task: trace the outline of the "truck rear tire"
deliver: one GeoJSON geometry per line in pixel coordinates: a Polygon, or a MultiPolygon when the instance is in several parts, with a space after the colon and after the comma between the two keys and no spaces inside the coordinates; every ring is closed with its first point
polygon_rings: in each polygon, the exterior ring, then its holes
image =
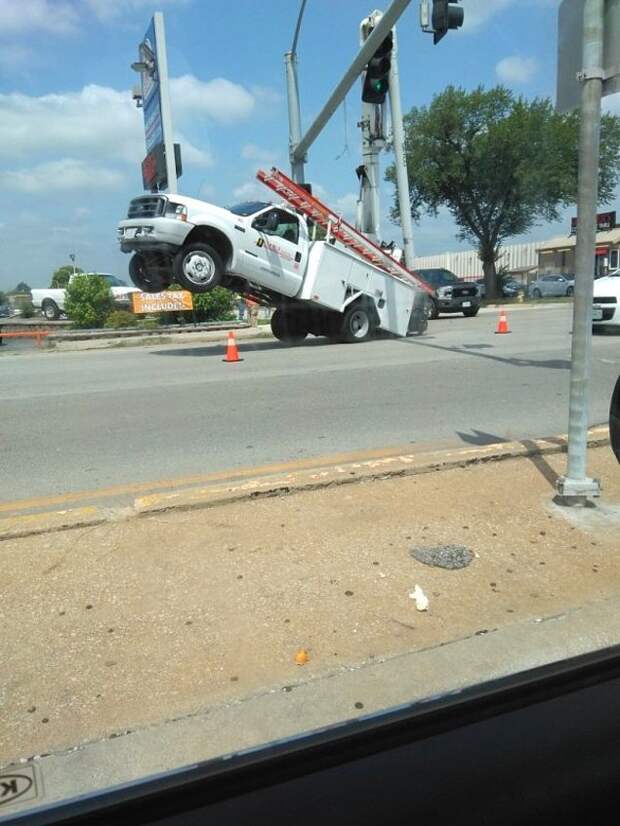
{"type": "Polygon", "coordinates": [[[158,293],[165,289],[170,283],[157,268],[149,265],[149,261],[142,253],[135,253],[130,260],[129,265],[129,274],[132,282],[140,291],[148,293],[158,293]]]}
{"type": "Polygon", "coordinates": [[[224,266],[218,252],[211,246],[203,242],[194,242],[181,248],[174,259],[174,270],[175,280],[186,289],[194,293],[201,293],[206,292],[221,284],[224,274],[224,266]]]}
{"type": "Polygon", "coordinates": [[[339,335],[340,340],[347,343],[354,343],[368,340],[374,334],[375,324],[374,315],[371,309],[359,303],[350,306],[346,309],[343,315],[340,328],[339,335]]]}
{"type": "Polygon", "coordinates": [[[45,299],[42,303],[42,312],[45,318],[50,321],[60,319],[60,310],[57,304],[51,299],[45,299]]]}
{"type": "Polygon", "coordinates": [[[276,339],[286,344],[293,345],[297,345],[302,343],[308,335],[308,331],[301,314],[287,313],[278,307],[274,312],[271,318],[271,327],[272,333],[276,339]]]}

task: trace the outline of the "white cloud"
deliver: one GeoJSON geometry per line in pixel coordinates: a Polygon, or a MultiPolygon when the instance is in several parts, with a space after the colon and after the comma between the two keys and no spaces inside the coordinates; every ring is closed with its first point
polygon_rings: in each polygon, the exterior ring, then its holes
{"type": "Polygon", "coordinates": [[[95,166],[87,161],[68,158],[40,164],[36,166],[25,169],[0,171],[0,189],[31,194],[56,191],[64,191],[84,189],[114,189],[124,186],[126,176],[115,170],[95,166]]]}
{"type": "Polygon", "coordinates": [[[357,209],[357,204],[358,194],[351,192],[349,192],[335,200],[333,207],[338,214],[349,220],[355,220],[357,209]]]}
{"type": "Polygon", "coordinates": [[[268,105],[277,105],[283,102],[284,98],[282,94],[273,88],[259,85],[251,85],[250,90],[253,95],[261,104],[268,105]]]}
{"type": "Polygon", "coordinates": [[[559,5],[560,0],[467,0],[463,3],[464,15],[463,31],[475,31],[483,25],[491,18],[509,7],[518,5],[522,6],[526,5],[530,7],[538,10],[542,7],[549,7],[553,8],[559,5]]]}
{"type": "Polygon", "coordinates": [[[241,156],[243,159],[266,163],[273,163],[278,156],[277,151],[262,148],[252,143],[248,143],[243,146],[241,152],[241,156]]]}
{"type": "Polygon", "coordinates": [[[181,6],[190,4],[191,0],[160,0],[155,4],[150,0],[86,0],[86,4],[97,17],[102,20],[109,20],[129,13],[142,11],[167,6],[181,6]]]}
{"type": "MultiPolygon", "coordinates": [[[[108,87],[89,85],[78,91],[49,94],[37,97],[20,93],[0,94],[0,159],[66,157],[134,163],[145,155],[143,119],[141,112],[136,110],[128,90],[120,91],[108,87]]],[[[254,106],[254,98],[244,88],[224,79],[205,82],[189,75],[171,81],[176,139],[181,143],[184,163],[201,167],[211,166],[214,160],[207,148],[195,146],[183,133],[195,120],[197,112],[215,121],[231,123],[249,116],[254,106]]]]}
{"type": "Polygon", "coordinates": [[[257,181],[249,181],[235,188],[232,193],[235,200],[240,201],[246,201],[257,200],[268,201],[273,199],[269,197],[268,189],[257,181]]]}
{"type": "Polygon", "coordinates": [[[500,81],[509,84],[526,84],[532,79],[538,70],[538,62],[532,57],[509,56],[499,61],[496,66],[496,74],[500,81]]]}
{"type": "Polygon", "coordinates": [[[76,28],[78,15],[75,7],[70,3],[63,0],[0,0],[0,33],[12,35],[18,33],[35,30],[40,30],[58,34],[72,33],[76,28]]]}
{"type": "Polygon", "coordinates": [[[247,89],[224,78],[218,78],[205,82],[192,75],[186,75],[170,80],[170,93],[174,115],[196,118],[203,115],[221,124],[229,125],[248,118],[252,114],[256,102],[254,97],[247,89]]]}
{"type": "Polygon", "coordinates": [[[101,157],[135,161],[143,155],[143,143],[141,118],[133,106],[129,92],[121,92],[105,87],[90,85],[77,92],[51,94],[33,97],[18,93],[0,95],[0,157],[27,157],[36,154],[101,157]]]}

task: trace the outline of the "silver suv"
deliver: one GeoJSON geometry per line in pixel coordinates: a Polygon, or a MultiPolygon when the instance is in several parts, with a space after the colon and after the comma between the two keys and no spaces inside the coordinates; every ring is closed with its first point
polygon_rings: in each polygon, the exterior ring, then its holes
{"type": "Polygon", "coordinates": [[[574,287],[575,281],[574,276],[565,274],[546,274],[539,277],[529,285],[528,292],[529,296],[536,298],[555,296],[572,296],[574,292],[574,287]]]}

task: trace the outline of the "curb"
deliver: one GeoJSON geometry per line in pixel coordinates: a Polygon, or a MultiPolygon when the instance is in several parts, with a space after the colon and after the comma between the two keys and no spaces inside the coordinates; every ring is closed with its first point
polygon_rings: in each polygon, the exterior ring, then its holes
{"type": "MultiPolygon", "coordinates": [[[[105,508],[93,506],[34,514],[12,516],[0,520],[0,541],[93,526],[118,519],[141,517],[168,512],[209,508],[267,497],[283,496],[300,492],[357,483],[390,479],[533,456],[563,453],[567,451],[567,437],[563,435],[544,439],[515,441],[478,447],[392,455],[361,461],[315,467],[287,473],[269,474],[243,481],[189,488],[178,491],[154,494],[135,498],[133,508],[105,508]]],[[[588,436],[588,447],[593,448],[609,445],[609,427],[603,426],[590,429],[588,436]]],[[[231,481],[235,474],[231,470],[231,481]]]]}

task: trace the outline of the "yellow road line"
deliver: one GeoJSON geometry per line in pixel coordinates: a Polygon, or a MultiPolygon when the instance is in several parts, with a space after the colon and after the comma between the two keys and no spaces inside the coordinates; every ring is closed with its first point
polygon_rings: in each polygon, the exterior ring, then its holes
{"type": "Polygon", "coordinates": [[[192,485],[199,485],[256,476],[261,476],[349,462],[361,461],[386,456],[393,456],[412,452],[412,445],[401,447],[375,449],[296,460],[283,463],[249,467],[169,479],[164,479],[143,483],[136,483],[91,490],[76,491],[60,495],[18,500],[12,502],[0,503],[0,513],[7,513],[16,511],[59,506],[74,502],[102,499],[126,495],[140,495],[148,492],[192,485]]]}

